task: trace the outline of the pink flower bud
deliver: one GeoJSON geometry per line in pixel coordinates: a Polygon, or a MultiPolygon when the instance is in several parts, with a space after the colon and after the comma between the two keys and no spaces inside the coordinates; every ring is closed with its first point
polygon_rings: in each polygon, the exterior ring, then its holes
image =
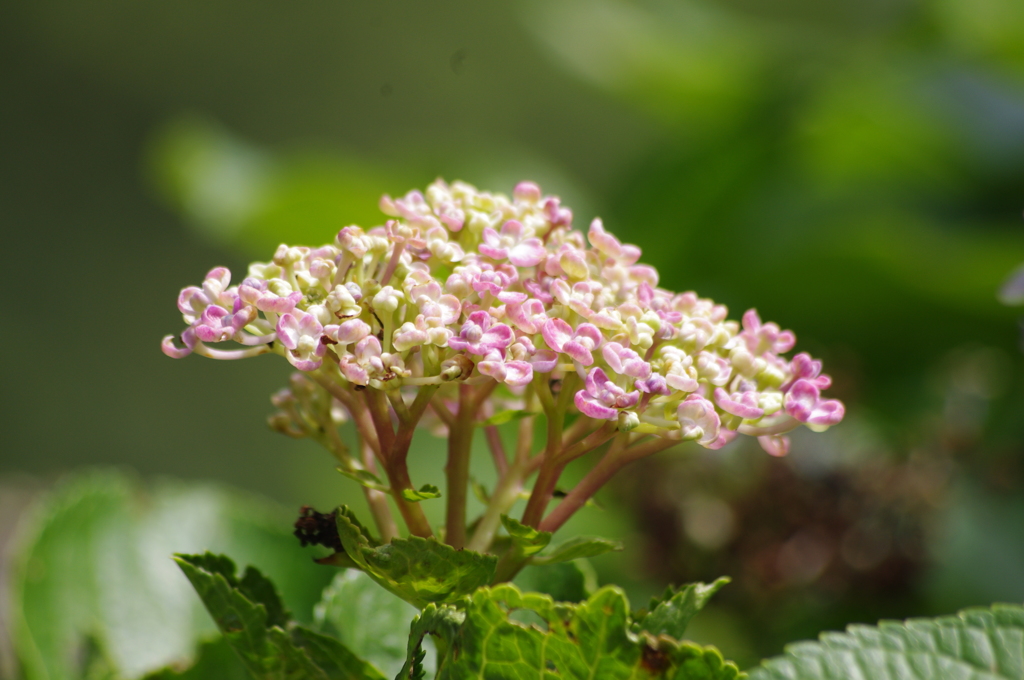
{"type": "Polygon", "coordinates": [[[313,315],[299,312],[297,316],[289,313],[282,315],[277,324],[276,330],[279,341],[289,350],[287,356],[292,365],[303,371],[311,371],[320,367],[326,348],[321,341],[323,328],[313,315]]]}
{"type": "MultiPolygon", "coordinates": [[[[584,388],[571,395],[582,416],[615,422],[618,429],[676,437],[672,411],[679,424],[678,435],[711,449],[720,448],[740,433],[756,436],[770,455],[784,455],[790,443],[782,435],[802,423],[818,431],[842,420],[845,409],[839,401],[821,398],[832,381],[806,352],[787,359],[796,337],[748,310],[740,322],[727,320],[728,309],[692,292],[677,294],[658,288],[658,271],[639,262],[640,248],[622,243],[595,218],[586,234],[571,229],[572,212],[531,182],[518,183],[511,197],[481,191],[465,183],[437,180],[423,192],[413,190],[398,198],[382,197],[379,207],[392,219],[368,230],[352,225],[339,230],[333,243],[316,248],[281,244],[270,262],[252,263],[242,284],[231,286],[231,272],[220,266],[209,271],[200,285],[183,289],[176,302],[187,327],[179,339],[164,337],[160,349],[176,359],[192,353],[219,359],[245,358],[277,350],[302,372],[323,370],[330,379],[335,361],[348,382],[376,389],[383,382],[417,376],[406,387],[451,381],[493,379],[517,392],[539,373],[561,375],[572,369],[585,378],[584,388]],[[244,346],[239,349],[213,348],[213,344],[231,341],[244,346]]],[[[509,399],[508,390],[499,390],[493,399],[509,399]]],[[[279,418],[283,432],[292,427],[279,418]]]]}
{"type": "Polygon", "coordinates": [[[584,389],[579,390],[574,396],[574,403],[581,413],[595,419],[604,419],[608,420],[617,419],[619,410],[632,408],[638,403],[640,394],[636,391],[627,392],[609,379],[605,372],[600,368],[594,368],[588,373],[585,383],[584,389]]]}
{"type": "Polygon", "coordinates": [[[422,345],[427,342],[428,336],[425,327],[418,328],[416,323],[411,322],[407,322],[394,332],[392,343],[396,350],[404,352],[416,346],[422,345]]]}
{"type": "Polygon", "coordinates": [[[757,438],[758,442],[762,449],[770,455],[777,457],[781,457],[787,455],[790,447],[790,441],[789,437],[782,435],[764,435],[757,438]]]}
{"type": "Polygon", "coordinates": [[[733,415],[746,419],[760,419],[764,414],[764,409],[759,407],[756,391],[748,391],[731,395],[720,387],[714,390],[715,401],[721,409],[733,415]]]}
{"type": "Polygon", "coordinates": [[[592,350],[599,346],[602,340],[602,335],[597,327],[588,323],[581,324],[575,331],[564,320],[556,318],[547,320],[542,327],[542,333],[545,341],[551,349],[568,354],[574,361],[578,361],[586,367],[594,363],[592,350]]]}
{"type": "Polygon", "coordinates": [[[766,352],[777,353],[783,353],[789,351],[795,345],[796,337],[791,331],[781,331],[777,325],[773,323],[762,324],[760,318],[755,309],[750,309],[744,314],[742,323],[744,330],[741,336],[745,341],[749,350],[756,355],[760,355],[766,352]]]}
{"type": "Polygon", "coordinates": [[[165,335],[161,342],[161,349],[165,355],[171,358],[182,358],[189,355],[193,352],[194,337],[191,333],[191,329],[187,329],[181,338],[184,347],[178,347],[175,342],[175,336],[171,335],[165,335]]]}
{"type": "Polygon", "coordinates": [[[517,184],[513,191],[513,196],[518,200],[529,202],[533,203],[539,201],[541,197],[541,192],[540,188],[535,182],[524,181],[517,184]]]}
{"type": "Polygon", "coordinates": [[[706,447],[715,443],[719,436],[720,424],[720,419],[711,402],[706,399],[693,393],[677,406],[677,417],[683,439],[694,440],[700,445],[706,447]]]}
{"type": "Polygon", "coordinates": [[[463,325],[458,336],[450,338],[448,345],[453,349],[467,351],[472,354],[484,355],[493,350],[502,350],[512,343],[514,334],[510,327],[504,324],[495,323],[492,317],[485,311],[472,312],[469,318],[463,325]]]}
{"type": "Polygon", "coordinates": [[[602,354],[606,362],[614,372],[640,379],[647,379],[651,374],[651,366],[634,351],[616,342],[610,342],[605,344],[602,350],[602,354]]]}
{"type": "Polygon", "coordinates": [[[831,426],[841,421],[845,413],[845,409],[842,403],[836,400],[821,400],[820,395],[820,390],[812,381],[805,379],[799,379],[792,386],[786,394],[785,403],[785,409],[788,414],[801,422],[821,426],[831,426]]]}
{"type": "Polygon", "coordinates": [[[338,325],[332,325],[324,328],[324,334],[338,344],[345,345],[356,343],[371,334],[371,327],[365,322],[359,319],[349,319],[338,325]]]}
{"type": "Polygon", "coordinates": [[[479,247],[479,253],[496,260],[508,260],[517,267],[532,267],[537,265],[547,256],[547,252],[539,238],[526,236],[523,225],[518,221],[514,220],[508,220],[503,224],[500,234],[492,228],[488,227],[483,230],[483,241],[479,247]]]}
{"type": "Polygon", "coordinates": [[[516,387],[521,387],[530,383],[533,377],[533,368],[531,364],[525,361],[506,361],[499,351],[493,350],[484,357],[476,366],[480,372],[493,378],[497,381],[516,387]]]}

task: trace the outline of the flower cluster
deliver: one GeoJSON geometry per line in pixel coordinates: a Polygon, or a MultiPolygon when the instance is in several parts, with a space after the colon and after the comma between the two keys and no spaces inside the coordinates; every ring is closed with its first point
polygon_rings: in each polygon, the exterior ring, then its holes
{"type": "Polygon", "coordinates": [[[844,405],[821,394],[831,383],[818,361],[803,352],[787,359],[796,337],[748,310],[739,322],[728,320],[726,308],[691,292],[674,293],[658,287],[658,271],[639,262],[640,248],[622,243],[595,218],[585,234],[572,228],[573,213],[529,181],[515,186],[512,198],[438,180],[423,193],[415,190],[400,198],[383,197],[379,207],[390,220],[370,230],[351,225],[340,230],[332,243],[317,248],[280,245],[270,262],[252,264],[246,276],[234,286],[227,268],[213,268],[199,287],[184,288],[177,301],[188,327],[179,337],[165,337],[162,350],[172,358],[194,353],[223,360],[273,352],[283,355],[299,372],[331,374],[351,386],[403,393],[425,385],[439,385],[438,400],[453,399],[458,385],[495,381],[515,396],[538,379],[573,391],[571,402],[580,414],[596,421],[611,421],[619,432],[646,433],[717,449],[739,434],[755,435],[768,453],[781,456],[789,449],[785,433],[803,424],[820,431],[843,419],[844,405]],[[213,347],[229,340],[242,346],[229,349],[213,347]]]}

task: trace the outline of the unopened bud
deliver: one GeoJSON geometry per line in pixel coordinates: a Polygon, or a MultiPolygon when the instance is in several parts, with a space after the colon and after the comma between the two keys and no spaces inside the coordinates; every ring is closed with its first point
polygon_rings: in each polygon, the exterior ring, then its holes
{"type": "Polygon", "coordinates": [[[637,428],[641,424],[637,413],[630,411],[620,411],[618,418],[618,430],[621,432],[629,432],[637,428]]]}
{"type": "Polygon", "coordinates": [[[306,436],[305,431],[296,426],[296,425],[288,415],[282,412],[278,412],[269,416],[267,420],[269,427],[273,430],[290,437],[295,438],[302,438],[306,436]]]}
{"type": "Polygon", "coordinates": [[[282,389],[272,395],[271,400],[272,405],[279,409],[283,409],[296,403],[295,397],[290,389],[282,389]]]}
{"type": "Polygon", "coordinates": [[[401,291],[391,286],[384,286],[373,296],[373,305],[375,310],[379,312],[394,312],[398,307],[404,295],[401,291]]]}
{"type": "Polygon", "coordinates": [[[295,397],[308,397],[312,395],[316,388],[315,384],[303,374],[299,372],[293,372],[288,379],[291,386],[290,390],[295,397]]]}
{"type": "Polygon", "coordinates": [[[577,279],[583,279],[587,277],[589,272],[583,253],[579,251],[567,250],[561,254],[558,261],[562,269],[570,276],[577,279]]]}
{"type": "Polygon", "coordinates": [[[474,362],[464,355],[460,354],[442,362],[440,376],[446,382],[455,380],[468,378],[472,372],[474,367],[474,362]]]}

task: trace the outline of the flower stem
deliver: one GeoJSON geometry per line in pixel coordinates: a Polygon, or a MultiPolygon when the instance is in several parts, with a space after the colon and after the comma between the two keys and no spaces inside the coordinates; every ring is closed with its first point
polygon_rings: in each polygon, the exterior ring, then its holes
{"type": "Polygon", "coordinates": [[[521,521],[528,526],[537,527],[550,500],[564,466],[560,458],[565,415],[571,395],[579,378],[573,373],[566,375],[562,385],[562,390],[556,402],[551,394],[547,376],[542,374],[537,382],[538,387],[537,391],[547,418],[547,444],[539,472],[521,521]]]}
{"type": "Polygon", "coordinates": [[[613,437],[618,433],[617,427],[615,423],[607,420],[605,424],[581,440],[563,450],[559,457],[564,465],[595,449],[603,444],[613,437]]]}
{"type": "Polygon", "coordinates": [[[490,425],[484,429],[486,437],[498,475],[501,476],[505,474],[508,469],[508,458],[497,426],[490,425]]]}
{"type": "Polygon", "coordinates": [[[525,466],[517,460],[500,479],[491,496],[490,501],[484,514],[477,526],[471,539],[466,545],[467,549],[479,552],[488,550],[501,523],[501,514],[507,514],[517,501],[521,492],[526,474],[525,466]]]}
{"type": "MultiPolygon", "coordinates": [[[[581,415],[574,423],[564,430],[561,440],[561,447],[564,448],[576,443],[586,434],[598,427],[598,422],[591,418],[581,415]]],[[[544,450],[540,454],[530,459],[527,471],[527,476],[537,471],[540,467],[544,459],[544,450]]]]}
{"type": "Polygon", "coordinates": [[[402,490],[414,488],[408,473],[407,466],[403,465],[393,467],[389,466],[385,469],[391,488],[392,496],[402,515],[403,519],[411,534],[421,537],[429,537],[433,535],[433,531],[419,503],[407,501],[402,494],[402,490]]]}
{"type": "MultiPolygon", "coordinates": [[[[380,462],[389,481],[395,501],[410,532],[418,536],[431,536],[433,532],[421,508],[417,504],[406,501],[401,493],[402,489],[413,488],[405,462],[405,454],[411,441],[411,432],[429,400],[429,395],[424,395],[422,391],[431,389],[422,387],[412,410],[417,414],[415,420],[405,426],[410,432],[399,439],[405,449],[395,447],[396,438],[391,426],[384,395],[377,390],[371,389],[365,390],[365,402],[361,403],[354,393],[343,387],[323,371],[308,374],[344,405],[352,417],[363,444],[369,448],[380,462]],[[397,449],[399,455],[393,456],[397,449]]],[[[378,521],[378,526],[383,536],[395,532],[378,521]]],[[[371,503],[371,496],[366,496],[377,521],[377,513],[374,509],[375,498],[371,503]]],[[[387,514],[390,519],[390,509],[387,514]]]]}
{"type": "Polygon", "coordinates": [[[383,461],[383,457],[380,443],[376,430],[367,410],[359,401],[354,394],[337,383],[329,376],[320,371],[308,374],[312,378],[345,406],[352,418],[358,432],[363,441],[369,446],[379,460],[383,461]]]}
{"type": "Polygon", "coordinates": [[[420,388],[411,406],[404,409],[404,417],[400,417],[399,427],[394,440],[392,451],[388,458],[392,465],[406,466],[408,455],[417,424],[430,403],[432,397],[437,390],[439,386],[425,386],[420,388]]]}
{"type": "Polygon", "coordinates": [[[386,267],[380,278],[380,285],[383,286],[387,285],[399,262],[402,254],[405,248],[405,243],[403,242],[398,244],[394,247],[392,255],[386,266],[386,267]]]}
{"type": "Polygon", "coordinates": [[[378,436],[385,461],[389,458],[393,447],[395,436],[385,395],[383,391],[367,387],[363,392],[365,402],[378,436]]]}
{"type": "MultiPolygon", "coordinates": [[[[382,543],[389,543],[393,537],[398,536],[398,529],[388,504],[386,494],[380,490],[363,487],[364,494],[371,513],[380,534],[382,543]]],[[[373,474],[377,474],[377,467],[371,450],[367,444],[361,442],[362,460],[364,467],[373,474]]]]}
{"type": "Polygon", "coordinates": [[[615,444],[602,458],[566,496],[562,501],[539,525],[539,530],[555,532],[580,508],[619,470],[628,463],[676,445],[678,441],[658,437],[626,449],[615,444]]]}
{"type": "Polygon", "coordinates": [[[445,425],[449,429],[449,433],[455,422],[455,416],[442,401],[431,402],[430,406],[437,416],[445,425]]]}
{"type": "Polygon", "coordinates": [[[522,523],[535,528],[539,526],[545,510],[552,496],[564,467],[553,458],[549,458],[542,464],[522,518],[522,523]]]}
{"type": "Polygon", "coordinates": [[[464,384],[459,385],[459,410],[450,429],[447,464],[445,468],[447,487],[446,524],[445,541],[457,549],[463,548],[466,540],[466,509],[468,493],[470,461],[475,417],[479,406],[496,386],[497,382],[492,382],[475,391],[471,386],[464,384]]]}
{"type": "MultiPolygon", "coordinates": [[[[528,463],[533,444],[535,416],[531,416],[520,420],[518,430],[518,437],[515,455],[515,462],[520,463],[524,465],[528,463]]],[[[533,394],[532,385],[527,387],[527,390],[524,396],[524,403],[528,411],[531,409],[531,403],[533,394]]]]}
{"type": "Polygon", "coordinates": [[[385,392],[386,395],[392,407],[399,419],[400,423],[406,423],[410,418],[410,412],[403,398],[400,390],[394,389],[385,392]]]}
{"type": "Polygon", "coordinates": [[[390,482],[394,499],[411,533],[418,536],[432,536],[433,532],[420,505],[406,500],[402,494],[402,490],[414,488],[408,472],[407,460],[416,426],[438,386],[425,386],[420,388],[412,405],[405,412],[405,417],[400,419],[398,431],[394,436],[391,449],[386,458],[385,471],[390,482]]]}

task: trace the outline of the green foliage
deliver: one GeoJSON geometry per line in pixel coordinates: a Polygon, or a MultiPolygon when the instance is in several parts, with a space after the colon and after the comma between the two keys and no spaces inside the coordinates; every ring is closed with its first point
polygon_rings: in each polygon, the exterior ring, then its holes
{"type": "Polygon", "coordinates": [[[435,485],[425,484],[418,490],[408,489],[402,489],[402,495],[405,500],[412,502],[418,502],[424,500],[433,499],[441,497],[440,490],[435,485]]]}
{"type": "MultiPolygon", "coordinates": [[[[208,552],[175,558],[224,637],[213,639],[179,580],[157,578],[144,547],[149,540],[195,543],[197,528],[224,522],[242,552],[252,551],[255,506],[227,503],[223,492],[164,486],[141,505],[128,479],[114,474],[93,474],[60,489],[26,541],[15,577],[15,646],[26,678],[146,678],[150,680],[241,680],[246,674],[257,679],[380,680],[393,674],[407,678],[455,678],[657,678],[729,680],[745,677],[715,650],[682,641],[690,620],[729,579],[672,589],[632,617],[624,593],[612,586],[595,591],[584,561],[554,560],[526,568],[516,584],[487,585],[495,573],[496,557],[455,550],[432,539],[401,539],[379,546],[347,508],[338,508],[338,528],[347,555],[363,570],[338,574],[316,607],[313,628],[293,620],[291,608],[310,606],[309,597],[297,596],[293,586],[307,577],[302,570],[274,569],[293,590],[283,597],[271,580],[250,566],[239,576],[232,559],[208,552]],[[429,634],[437,645],[437,660],[428,662],[424,640],[429,634]],[[225,505],[218,514],[210,501],[219,498],[225,505]],[[424,609],[419,613],[396,595],[424,609]],[[548,592],[523,592],[520,586],[548,592]]],[[[752,672],[751,680],[808,680],[855,677],[887,680],[891,678],[1024,680],[1024,606],[998,605],[964,611],[956,616],[849,627],[846,633],[824,633],[818,642],[798,643],[752,672]]],[[[551,536],[505,517],[504,525],[515,550],[540,552],[551,536]]],[[[557,546],[551,555],[578,555],[611,543],[585,539],[557,546]]],[[[274,538],[267,562],[277,553],[299,553],[274,538]]],[[[329,571],[307,565],[311,576],[329,571]]]]}
{"type": "Polygon", "coordinates": [[[911,619],[904,622],[883,621],[876,627],[860,625],[850,626],[845,633],[824,633],[818,642],[804,642],[787,647],[785,655],[769,660],[751,673],[751,680],[810,680],[830,678],[869,678],[873,680],[963,678],[1019,680],[1024,677],[1024,608],[1017,605],[996,605],[988,609],[967,609],[954,616],[931,619],[911,619]]]}
{"type": "Polygon", "coordinates": [[[620,551],[624,548],[621,542],[594,536],[578,536],[556,545],[546,554],[533,557],[532,564],[539,565],[554,564],[584,558],[588,558],[615,551],[620,551]]]}
{"type": "Polygon", "coordinates": [[[315,622],[318,631],[338,638],[344,645],[372,663],[389,677],[394,677],[402,667],[406,657],[407,640],[411,622],[418,613],[417,609],[379,586],[365,573],[355,570],[347,570],[336,575],[333,582],[325,589],[322,601],[314,608],[315,622]]]}
{"type": "Polygon", "coordinates": [[[424,661],[426,654],[423,644],[424,639],[428,634],[435,637],[438,648],[445,648],[450,641],[455,639],[466,618],[466,613],[451,606],[443,605],[439,607],[431,602],[414,620],[410,629],[406,661],[395,680],[407,678],[411,680],[423,680],[426,676],[424,661]]]}
{"type": "Polygon", "coordinates": [[[337,469],[339,473],[364,487],[385,492],[390,492],[390,488],[378,477],[367,470],[358,469],[354,470],[349,470],[339,467],[337,469]]]}
{"type": "MultiPolygon", "coordinates": [[[[291,514],[268,503],[209,485],[158,484],[147,491],[138,487],[131,478],[116,472],[91,472],[63,483],[39,505],[13,555],[11,632],[13,649],[25,680],[70,680],[104,673],[124,679],[137,678],[167,667],[188,668],[194,661],[198,644],[217,633],[170,557],[175,550],[221,549],[263,566],[280,585],[286,607],[307,618],[331,574],[298,550],[289,530],[291,514]]],[[[244,587],[255,593],[263,586],[256,581],[243,579],[244,587]]],[[[280,619],[285,607],[271,614],[280,619]]]]}
{"type": "Polygon", "coordinates": [[[603,680],[654,678],[728,680],[744,677],[734,665],[723,660],[717,650],[675,640],[665,636],[638,635],[630,631],[629,606],[624,594],[615,587],[605,587],[581,604],[556,603],[546,595],[522,592],[511,584],[476,590],[462,611],[450,606],[429,606],[413,624],[407,662],[399,678],[421,678],[425,676],[419,662],[423,637],[429,633],[438,639],[438,680],[470,678],[560,679],[599,678],[603,680]]]}
{"type": "Polygon", "coordinates": [[[583,558],[575,561],[540,565],[530,564],[517,575],[513,582],[522,590],[544,593],[552,597],[555,601],[576,603],[585,600],[597,590],[598,584],[596,573],[588,561],[583,558]]]}
{"type": "Polygon", "coordinates": [[[552,534],[529,527],[505,515],[501,515],[501,521],[509,535],[508,540],[509,545],[502,555],[497,565],[494,582],[502,582],[511,580],[529,561],[531,557],[545,548],[550,541],[552,534]]]}
{"type": "Polygon", "coordinates": [[[176,666],[165,668],[146,676],[145,680],[252,680],[251,676],[225,637],[221,636],[214,639],[205,641],[199,646],[194,664],[185,668],[176,666]]]}
{"type": "Polygon", "coordinates": [[[403,539],[397,538],[385,545],[374,546],[366,530],[356,523],[348,508],[339,508],[337,519],[338,532],[346,554],[379,585],[421,609],[429,603],[446,603],[455,601],[490,583],[493,578],[497,561],[496,557],[465,550],[457,550],[432,538],[411,537],[403,539]]]}
{"type": "Polygon", "coordinates": [[[384,676],[370,664],[360,659],[336,639],[290,623],[274,586],[254,568],[248,567],[242,579],[235,578],[235,565],[229,558],[207,553],[203,555],[177,555],[175,559],[197,592],[224,636],[256,680],[284,678],[327,680],[383,680],[384,676]]]}
{"type": "Polygon", "coordinates": [[[368,528],[364,525],[360,521],[348,506],[340,506],[337,510],[337,514],[339,525],[339,532],[341,531],[340,522],[343,517],[347,532],[358,532],[358,541],[365,541],[368,546],[375,547],[381,543],[373,538],[368,528]]]}
{"type": "Polygon", "coordinates": [[[535,528],[524,525],[518,521],[503,514],[501,518],[502,524],[508,533],[512,543],[522,556],[526,557],[534,555],[544,549],[550,541],[552,536],[550,532],[541,531],[535,528]]]}
{"type": "Polygon", "coordinates": [[[654,636],[665,635],[677,639],[682,638],[689,623],[715,593],[731,580],[723,576],[710,584],[698,583],[688,584],[677,590],[669,588],[661,599],[653,598],[648,612],[638,623],[639,629],[654,636]]]}

